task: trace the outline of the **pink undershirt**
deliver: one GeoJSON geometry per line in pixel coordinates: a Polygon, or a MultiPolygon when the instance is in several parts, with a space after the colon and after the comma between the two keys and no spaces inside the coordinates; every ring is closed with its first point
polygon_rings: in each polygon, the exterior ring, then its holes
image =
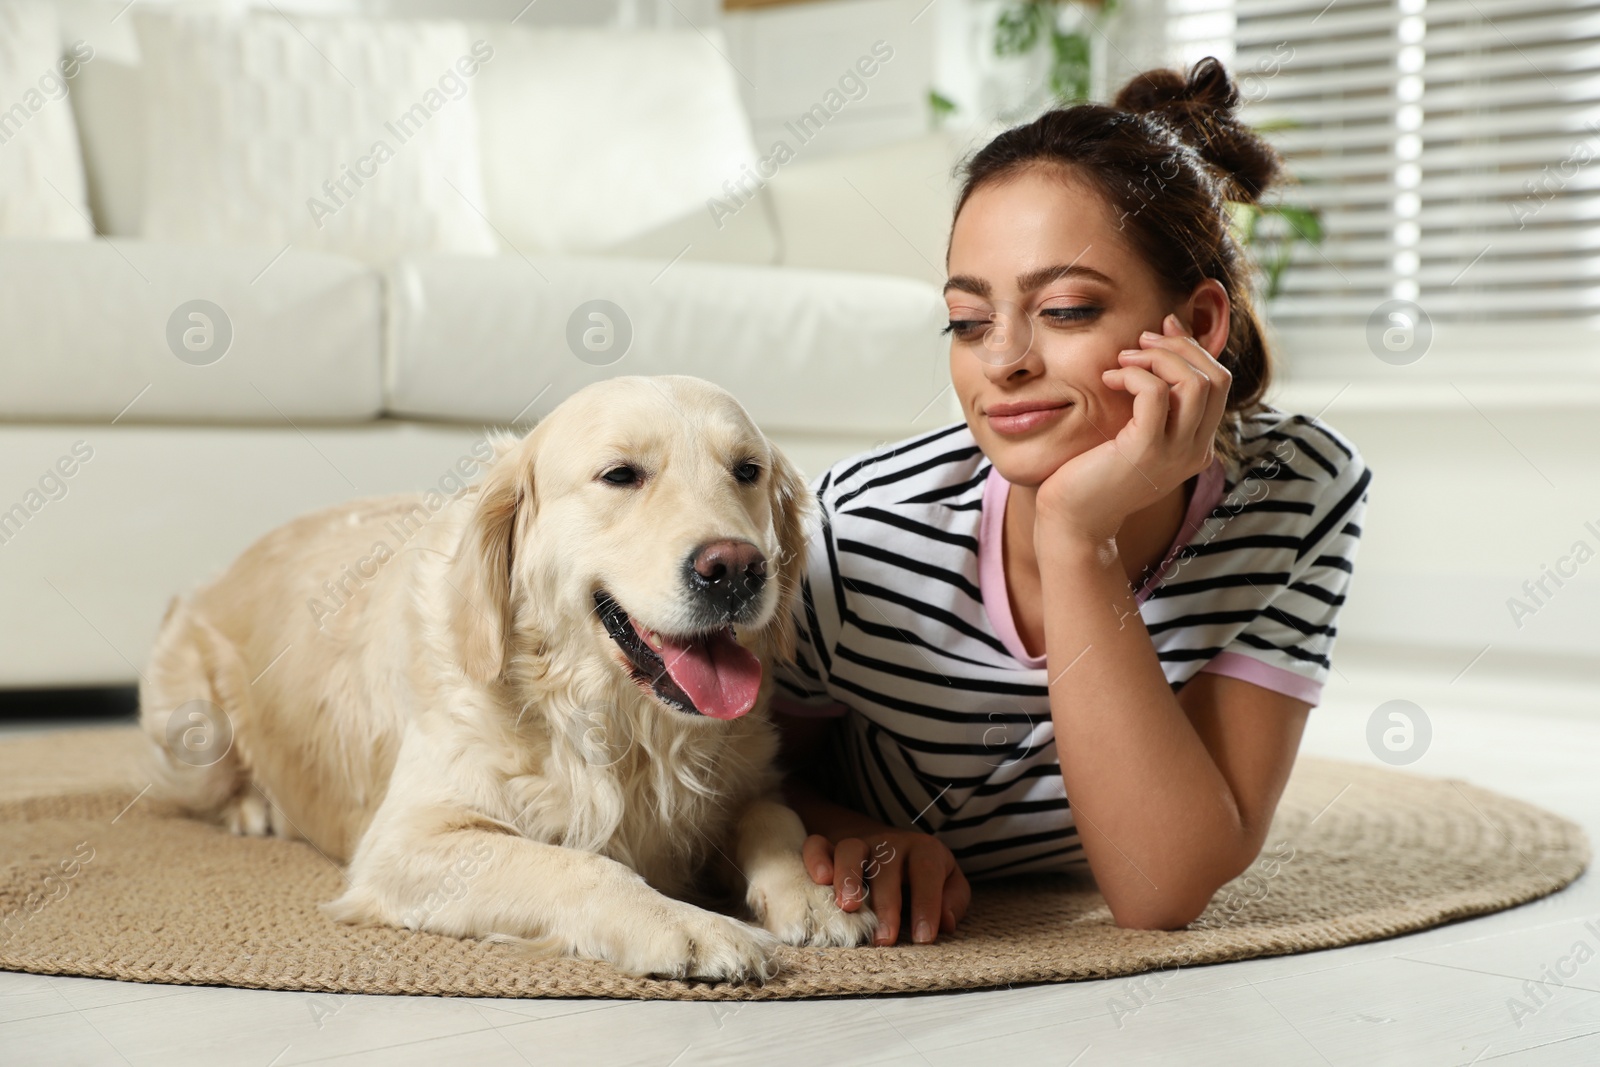
{"type": "MultiPolygon", "coordinates": [[[[985,610],[994,631],[1009,653],[1023,666],[1034,669],[1045,667],[1045,656],[1029,656],[1018,634],[1006,584],[1003,559],[1003,522],[1010,485],[992,466],[984,487],[979,535],[979,584],[985,610]]],[[[1323,686],[1298,674],[1239,653],[1223,651],[1212,658],[1200,671],[1235,677],[1316,705],[1323,686]]],[[[1200,475],[1180,530],[1162,562],[1136,593],[1136,604],[1142,605],[1174,560],[1187,545],[1222,498],[1224,478],[1221,459],[1214,459],[1213,465],[1200,475]]]]}

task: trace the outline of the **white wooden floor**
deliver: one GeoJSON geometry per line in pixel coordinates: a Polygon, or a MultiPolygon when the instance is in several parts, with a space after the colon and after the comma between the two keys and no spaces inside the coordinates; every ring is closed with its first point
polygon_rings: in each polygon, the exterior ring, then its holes
{"type": "MultiPolygon", "coordinates": [[[[0,973],[0,1064],[268,1065],[317,1064],[670,1065],[702,1064],[1073,1065],[1152,1063],[1217,1064],[1600,1064],[1600,890],[1592,873],[1561,893],[1518,909],[1393,940],[1309,954],[1185,969],[1142,991],[1127,979],[973,993],[741,1004],[340,996],[152,985],[0,973]],[[1559,966],[1570,975],[1535,1000],[1528,980],[1551,977],[1559,966]],[[1116,1014],[1117,1001],[1138,1010],[1116,1014]]],[[[1323,704],[1313,712],[1303,752],[1377,762],[1367,749],[1366,723],[1374,708],[1392,697],[1417,701],[1431,718],[1433,736],[1428,752],[1410,768],[1422,774],[1457,776],[1543,805],[1578,820],[1599,840],[1600,687],[1582,680],[1559,686],[1544,678],[1453,677],[1461,666],[1391,667],[1346,656],[1323,704]]]]}

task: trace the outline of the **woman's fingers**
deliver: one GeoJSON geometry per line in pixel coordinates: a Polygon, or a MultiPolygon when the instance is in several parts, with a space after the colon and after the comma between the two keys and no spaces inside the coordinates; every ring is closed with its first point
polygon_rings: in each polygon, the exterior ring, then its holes
{"type": "Polygon", "coordinates": [[[1171,396],[1171,385],[1155,374],[1139,366],[1127,365],[1118,370],[1121,386],[1134,397],[1134,409],[1131,424],[1134,428],[1133,437],[1139,441],[1146,454],[1155,455],[1159,450],[1166,432],[1171,396]]]}
{"type": "Polygon", "coordinates": [[[935,842],[934,846],[915,850],[909,860],[911,887],[911,933],[913,942],[926,943],[934,941],[942,923],[941,908],[945,880],[945,860],[935,842]]]}
{"type": "Polygon", "coordinates": [[[967,911],[972,897],[969,883],[947,848],[927,835],[894,835],[844,838],[834,844],[823,834],[811,834],[802,843],[802,857],[814,880],[824,865],[831,866],[837,904],[844,911],[856,911],[869,901],[879,922],[872,943],[882,946],[897,944],[903,919],[909,942],[931,943],[940,932],[952,933],[967,911]],[[908,909],[904,897],[908,879],[910,900],[908,909]]]}
{"type": "Polygon", "coordinates": [[[861,907],[867,897],[867,888],[863,881],[862,869],[866,858],[866,845],[860,838],[845,838],[837,843],[834,850],[834,885],[837,905],[844,911],[856,911],[861,907]]]}
{"type": "Polygon", "coordinates": [[[1219,424],[1225,411],[1232,380],[1232,375],[1216,357],[1222,353],[1212,354],[1181,326],[1175,315],[1169,315],[1163,326],[1163,334],[1175,334],[1183,339],[1198,356],[1197,365],[1208,378],[1210,386],[1201,423],[1202,427],[1213,428],[1219,424]]]}
{"type": "Polygon", "coordinates": [[[1189,442],[1202,432],[1210,406],[1208,402],[1216,380],[1213,376],[1213,360],[1193,337],[1145,333],[1139,339],[1139,352],[1122,355],[1124,365],[1142,366],[1173,387],[1173,435],[1183,442],[1189,442]]]}
{"type": "Polygon", "coordinates": [[[1181,444],[1192,442],[1202,432],[1210,384],[1204,373],[1183,355],[1165,346],[1152,347],[1122,357],[1125,369],[1130,366],[1147,370],[1166,383],[1170,390],[1169,404],[1171,431],[1174,441],[1181,444]]]}
{"type": "Polygon", "coordinates": [[[833,883],[833,862],[834,850],[831,841],[822,834],[811,834],[804,840],[802,848],[802,858],[807,870],[816,883],[826,885],[833,883]]]}
{"type": "Polygon", "coordinates": [[[876,863],[875,875],[872,879],[872,904],[880,923],[874,935],[874,944],[893,945],[898,937],[902,904],[902,872],[904,868],[904,859],[897,850],[890,848],[883,859],[876,863]]]}
{"type": "Polygon", "coordinates": [[[1231,376],[1181,324],[1174,315],[1169,314],[1162,322],[1162,334],[1144,333],[1140,339],[1141,349],[1120,354],[1122,364],[1147,368],[1169,384],[1175,392],[1171,405],[1175,413],[1173,430],[1175,438],[1186,443],[1199,443],[1200,436],[1212,430],[1224,407],[1231,376]]]}
{"type": "Polygon", "coordinates": [[[1155,370],[1172,385],[1203,389],[1209,387],[1213,378],[1211,370],[1202,363],[1204,352],[1180,339],[1167,337],[1153,342],[1149,333],[1141,336],[1142,349],[1119,352],[1119,359],[1123,365],[1137,365],[1155,370]]]}
{"type": "Polygon", "coordinates": [[[949,873],[945,879],[942,896],[941,921],[940,929],[947,933],[953,933],[957,924],[965,915],[970,904],[971,896],[970,885],[958,864],[952,863],[949,873]]]}

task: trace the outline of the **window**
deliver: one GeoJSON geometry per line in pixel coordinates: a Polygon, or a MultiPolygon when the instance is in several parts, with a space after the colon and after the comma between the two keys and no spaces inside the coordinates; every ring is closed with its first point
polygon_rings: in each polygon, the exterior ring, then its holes
{"type": "Polygon", "coordinates": [[[1168,0],[1168,32],[1175,59],[1186,64],[1212,53],[1229,65],[1246,96],[1245,119],[1268,130],[1300,183],[1283,187],[1278,196],[1320,210],[1326,235],[1322,248],[1298,247],[1269,316],[1291,360],[1355,346],[1365,364],[1373,314],[1392,300],[1417,304],[1460,370],[1496,358],[1504,369],[1507,343],[1521,345],[1536,362],[1558,335],[1567,339],[1567,359],[1551,367],[1600,366],[1589,352],[1571,351],[1575,331],[1600,329],[1600,0],[1168,0]]]}

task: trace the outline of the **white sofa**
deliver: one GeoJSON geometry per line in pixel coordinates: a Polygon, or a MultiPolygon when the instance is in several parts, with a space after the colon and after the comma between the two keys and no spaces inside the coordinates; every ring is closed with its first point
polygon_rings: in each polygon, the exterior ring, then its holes
{"type": "MultiPolygon", "coordinates": [[[[69,84],[94,234],[75,239],[0,235],[0,429],[0,686],[122,685],[137,681],[167,597],[215,574],[255,537],[294,514],[356,496],[435,486],[452,492],[478,472],[470,446],[489,424],[526,426],[584,383],[617,373],[693,373],[728,386],[778,442],[810,473],[847,454],[960,417],[950,399],[937,289],[955,150],[939,136],[858,155],[794,159],[719,229],[702,201],[723,192],[706,187],[676,215],[584,247],[582,212],[614,224],[607,184],[639,189],[640,176],[614,160],[589,165],[597,135],[668,139],[679,163],[702,149],[684,130],[631,130],[642,112],[662,123],[662,79],[695,96],[685,131],[722,106],[722,127],[703,131],[713,151],[749,137],[728,72],[700,66],[716,57],[670,32],[614,56],[604,35],[505,26],[474,28],[494,41],[500,66],[473,86],[484,192],[477,211],[496,235],[495,255],[421,250],[376,261],[289,241],[281,245],[165,239],[148,234],[141,210],[150,200],[146,87],[135,36],[114,2],[59,4],[64,48],[88,39],[95,52],[69,84]],[[597,298],[621,308],[633,337],[620,359],[581,359],[567,339],[574,311],[597,298]],[[611,79],[572,86],[573,97],[540,96],[540,59],[588,48],[592,62],[566,64],[573,78],[611,79]],[[551,170],[531,185],[573,189],[566,201],[529,204],[518,175],[556,158],[594,186],[585,191],[551,170]],[[183,359],[168,338],[193,324],[232,333],[221,358],[183,359]],[[631,86],[615,69],[656,53],[680,60],[631,86]],[[187,319],[179,309],[197,299],[223,309],[224,324],[187,319]],[[537,153],[517,132],[519,115],[539,117],[537,153]],[[586,129],[547,120],[575,107],[588,117],[586,129]]],[[[694,184],[662,166],[661,184],[694,184]]]]}

